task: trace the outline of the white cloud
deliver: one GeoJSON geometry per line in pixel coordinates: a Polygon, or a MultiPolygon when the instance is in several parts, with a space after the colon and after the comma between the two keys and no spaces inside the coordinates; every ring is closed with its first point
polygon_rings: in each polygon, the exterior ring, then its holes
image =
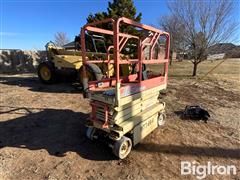
{"type": "Polygon", "coordinates": [[[0,32],[0,36],[15,36],[22,35],[22,33],[12,32],[0,32]]]}

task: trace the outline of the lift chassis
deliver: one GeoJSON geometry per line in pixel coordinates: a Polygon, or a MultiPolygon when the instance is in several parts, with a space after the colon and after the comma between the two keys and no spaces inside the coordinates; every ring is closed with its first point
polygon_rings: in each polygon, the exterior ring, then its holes
{"type": "Polygon", "coordinates": [[[107,76],[100,80],[96,81],[88,81],[85,68],[83,68],[83,80],[85,84],[85,94],[89,97],[92,110],[90,117],[86,124],[87,128],[86,134],[88,138],[102,140],[108,144],[112,149],[115,155],[122,159],[126,157],[130,152],[132,147],[138,143],[155,129],[159,126],[163,125],[165,116],[164,114],[165,108],[165,103],[160,100],[160,92],[167,88],[167,82],[169,55],[170,40],[169,33],[160,30],[150,26],[138,23],[132,20],[123,17],[116,20],[108,19],[87,24],[81,29],[81,48],[84,67],[92,63],[105,63],[108,65],[114,65],[114,74],[107,76]],[[103,59],[89,60],[86,56],[85,35],[86,31],[99,34],[113,37],[113,44],[108,47],[107,58],[103,59]],[[124,47],[130,40],[135,40],[136,44],[136,57],[131,58],[127,56],[123,59],[124,47]],[[139,36],[120,31],[122,26],[129,26],[140,32],[139,36]],[[124,65],[135,67],[136,71],[127,74],[122,72],[124,65]],[[111,24],[112,30],[99,28],[99,24],[111,24]],[[148,69],[157,65],[157,73],[148,69]],[[113,52],[113,56],[110,56],[110,52],[113,52]]]}

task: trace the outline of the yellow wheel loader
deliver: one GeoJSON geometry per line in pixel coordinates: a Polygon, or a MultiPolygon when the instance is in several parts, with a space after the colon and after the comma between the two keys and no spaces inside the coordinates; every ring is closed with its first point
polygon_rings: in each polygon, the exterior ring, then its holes
{"type": "MultiPolygon", "coordinates": [[[[80,37],[76,35],[75,41],[71,43],[73,47],[67,48],[57,46],[51,41],[46,44],[47,59],[39,64],[37,72],[39,78],[42,83],[47,84],[51,84],[61,77],[65,78],[66,77],[72,81],[77,81],[82,85],[82,79],[83,67],[82,54],[80,50],[80,37]]],[[[94,58],[95,59],[106,59],[106,49],[104,39],[103,37],[95,35],[86,35],[86,38],[88,41],[87,58],[90,59],[94,58]]],[[[101,72],[103,71],[107,72],[107,67],[100,63],[98,64],[91,64],[87,65],[87,73],[88,79],[92,81],[95,80],[101,80],[104,74],[101,72]]],[[[110,72],[110,77],[113,73],[113,65],[107,66],[112,69],[108,72],[110,72]]]]}

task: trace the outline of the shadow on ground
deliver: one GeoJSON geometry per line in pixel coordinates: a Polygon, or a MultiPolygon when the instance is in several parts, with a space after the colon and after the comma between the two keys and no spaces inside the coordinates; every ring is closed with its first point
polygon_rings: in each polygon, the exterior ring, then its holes
{"type": "MultiPolygon", "coordinates": [[[[6,121],[0,122],[0,149],[5,147],[26,148],[30,150],[38,150],[43,149],[47,150],[50,155],[61,157],[65,156],[65,153],[70,152],[75,152],[85,159],[101,161],[117,159],[111,152],[111,150],[105,145],[99,142],[92,142],[85,137],[85,133],[86,129],[84,125],[89,115],[81,112],[74,112],[71,110],[43,109],[31,109],[23,107],[17,107],[8,111],[1,111],[0,114],[11,113],[16,112],[17,115],[20,110],[23,114],[25,111],[25,116],[6,121]]],[[[208,147],[186,146],[163,144],[146,143],[137,145],[134,149],[137,151],[154,152],[166,154],[182,155],[201,156],[227,158],[236,159],[240,159],[240,149],[226,149],[218,147],[208,147]]]]}
{"type": "Polygon", "coordinates": [[[76,86],[72,86],[73,82],[72,82],[68,79],[62,79],[55,83],[50,85],[46,85],[41,83],[37,77],[24,77],[10,76],[6,76],[4,77],[0,77],[0,83],[8,85],[23,87],[25,87],[29,88],[30,91],[39,92],[58,93],[81,93],[81,88],[76,86]]]}
{"type": "Polygon", "coordinates": [[[25,112],[25,116],[10,120],[6,121],[0,122],[0,149],[6,147],[26,148],[32,150],[38,150],[43,149],[47,150],[50,155],[61,157],[65,155],[66,152],[76,152],[82,157],[86,159],[95,160],[111,160],[116,158],[111,154],[111,150],[104,145],[99,142],[95,143],[89,140],[85,137],[85,133],[86,129],[84,124],[89,115],[84,113],[78,112],[74,112],[70,110],[44,109],[40,109],[36,113],[37,109],[30,109],[22,107],[18,107],[9,111],[0,112],[0,115],[5,113],[12,113],[22,111],[20,112],[25,112]]]}
{"type": "Polygon", "coordinates": [[[162,153],[166,154],[183,155],[200,156],[213,157],[217,157],[229,159],[240,159],[240,149],[228,149],[217,147],[202,147],[192,146],[170,145],[159,144],[149,143],[143,143],[145,144],[138,145],[136,148],[137,151],[154,152],[162,153]]]}

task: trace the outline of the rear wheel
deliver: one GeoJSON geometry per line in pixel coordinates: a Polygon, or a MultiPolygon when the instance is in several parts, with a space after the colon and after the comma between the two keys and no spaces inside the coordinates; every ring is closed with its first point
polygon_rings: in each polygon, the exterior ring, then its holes
{"type": "Polygon", "coordinates": [[[50,84],[54,82],[55,80],[56,75],[55,74],[55,69],[53,64],[49,62],[43,62],[39,64],[38,69],[38,76],[41,82],[46,84],[50,84]]]}
{"type": "Polygon", "coordinates": [[[130,152],[132,148],[132,140],[129,138],[125,136],[123,136],[120,140],[116,141],[113,148],[113,153],[118,157],[121,159],[123,159],[127,157],[130,152]]]}
{"type": "Polygon", "coordinates": [[[159,113],[157,121],[158,125],[159,126],[163,126],[165,124],[165,120],[166,116],[164,113],[159,113]]]}
{"type": "Polygon", "coordinates": [[[85,91],[84,96],[87,97],[87,93],[86,92],[88,88],[88,82],[89,81],[101,80],[103,76],[101,69],[96,65],[94,64],[90,64],[86,65],[86,73],[87,73],[88,81],[83,81],[83,67],[80,68],[79,72],[79,76],[78,78],[80,83],[83,87],[84,93],[85,91]]]}
{"type": "MultiPolygon", "coordinates": [[[[101,80],[103,76],[101,69],[96,65],[94,64],[88,64],[86,67],[86,71],[88,79],[88,81],[101,80]]],[[[81,67],[79,71],[79,78],[81,85],[83,82],[83,67],[81,67]]]]}

